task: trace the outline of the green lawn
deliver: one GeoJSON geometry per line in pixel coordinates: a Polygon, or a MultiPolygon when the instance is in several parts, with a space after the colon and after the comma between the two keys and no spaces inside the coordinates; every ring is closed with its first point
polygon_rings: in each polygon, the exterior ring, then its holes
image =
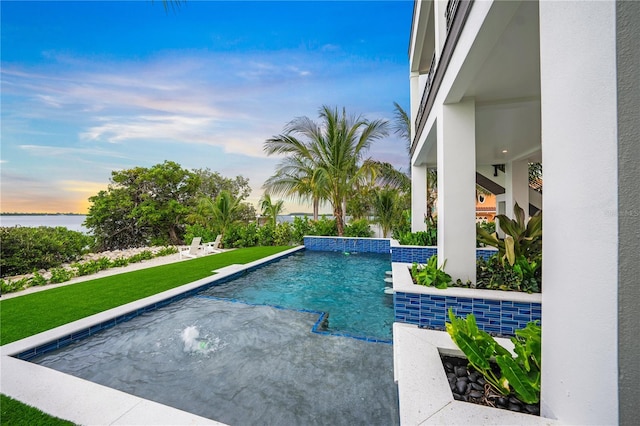
{"type": "Polygon", "coordinates": [[[48,415],[39,410],[8,397],[2,394],[0,397],[0,424],[10,426],[31,426],[35,425],[42,426],[73,426],[74,423],[48,415]]]}
{"type": "Polygon", "coordinates": [[[85,317],[131,302],[210,276],[212,270],[233,264],[244,264],[292,248],[290,247],[253,247],[231,251],[194,259],[97,279],[5,300],[0,300],[0,345],[4,345],[85,317]]]}

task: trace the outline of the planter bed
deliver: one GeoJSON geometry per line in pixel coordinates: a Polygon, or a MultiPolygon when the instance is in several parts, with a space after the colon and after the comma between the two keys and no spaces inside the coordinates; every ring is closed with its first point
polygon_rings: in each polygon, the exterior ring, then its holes
{"type": "MultiPolygon", "coordinates": [[[[454,400],[442,361],[441,356],[463,356],[446,332],[422,329],[415,325],[394,323],[393,330],[394,346],[394,377],[398,386],[401,424],[427,424],[450,425],[458,424],[549,425],[558,424],[557,420],[480,405],[454,400]]],[[[513,346],[510,340],[498,338],[498,343],[512,351],[513,346]]]]}
{"type": "Polygon", "coordinates": [[[541,320],[541,293],[532,294],[517,292],[450,287],[446,289],[439,289],[414,284],[409,271],[411,263],[392,262],[395,322],[412,324],[422,327],[444,331],[448,310],[451,307],[456,315],[466,317],[469,313],[474,313],[479,328],[489,333],[507,336],[513,336],[516,329],[523,328],[530,321],[541,320]]]}

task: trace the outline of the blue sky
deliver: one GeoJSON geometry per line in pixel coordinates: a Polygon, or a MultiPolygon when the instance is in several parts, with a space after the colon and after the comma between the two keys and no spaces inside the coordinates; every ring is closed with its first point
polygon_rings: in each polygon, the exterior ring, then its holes
{"type": "MultiPolygon", "coordinates": [[[[327,104],[370,119],[393,119],[393,101],[409,110],[408,47],[413,1],[316,2],[299,1],[219,2],[189,1],[166,13],[160,1],[87,2],[1,2],[1,212],[86,212],[89,197],[108,186],[111,171],[140,166],[147,167],[172,159],[188,169],[209,168],[228,177],[242,175],[249,178],[253,191],[249,201],[257,205],[264,181],[273,173],[279,159],[263,154],[263,143],[269,137],[281,133],[284,125],[297,116],[316,118],[320,106],[327,104]]],[[[406,169],[408,161],[404,142],[392,135],[374,144],[369,156],[406,169]]],[[[310,211],[310,207],[286,203],[287,212],[310,211]]]]}

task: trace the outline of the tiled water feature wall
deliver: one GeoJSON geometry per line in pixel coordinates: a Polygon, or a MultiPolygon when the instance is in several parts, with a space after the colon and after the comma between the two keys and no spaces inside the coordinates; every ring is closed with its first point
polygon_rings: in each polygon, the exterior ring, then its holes
{"type": "MultiPolygon", "coordinates": [[[[426,263],[429,258],[437,253],[437,247],[401,246],[390,239],[304,236],[304,243],[307,250],[358,252],[390,253],[394,277],[394,301],[395,321],[436,329],[444,330],[450,307],[458,317],[473,313],[480,329],[489,332],[509,336],[514,334],[515,330],[525,327],[528,322],[541,319],[541,296],[502,291],[453,288],[442,290],[412,284],[408,269],[413,262],[426,263]]],[[[496,250],[489,248],[477,248],[477,257],[487,258],[495,254],[496,250]]]]}

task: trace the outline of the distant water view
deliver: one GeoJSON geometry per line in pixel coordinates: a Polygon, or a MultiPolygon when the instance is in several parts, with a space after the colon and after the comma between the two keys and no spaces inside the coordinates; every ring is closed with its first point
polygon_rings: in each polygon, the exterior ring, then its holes
{"type": "Polygon", "coordinates": [[[38,227],[42,226],[53,227],[65,227],[71,230],[86,233],[89,231],[81,225],[86,220],[86,215],[64,215],[0,215],[0,227],[7,227],[19,226],[28,227],[38,227]]]}

